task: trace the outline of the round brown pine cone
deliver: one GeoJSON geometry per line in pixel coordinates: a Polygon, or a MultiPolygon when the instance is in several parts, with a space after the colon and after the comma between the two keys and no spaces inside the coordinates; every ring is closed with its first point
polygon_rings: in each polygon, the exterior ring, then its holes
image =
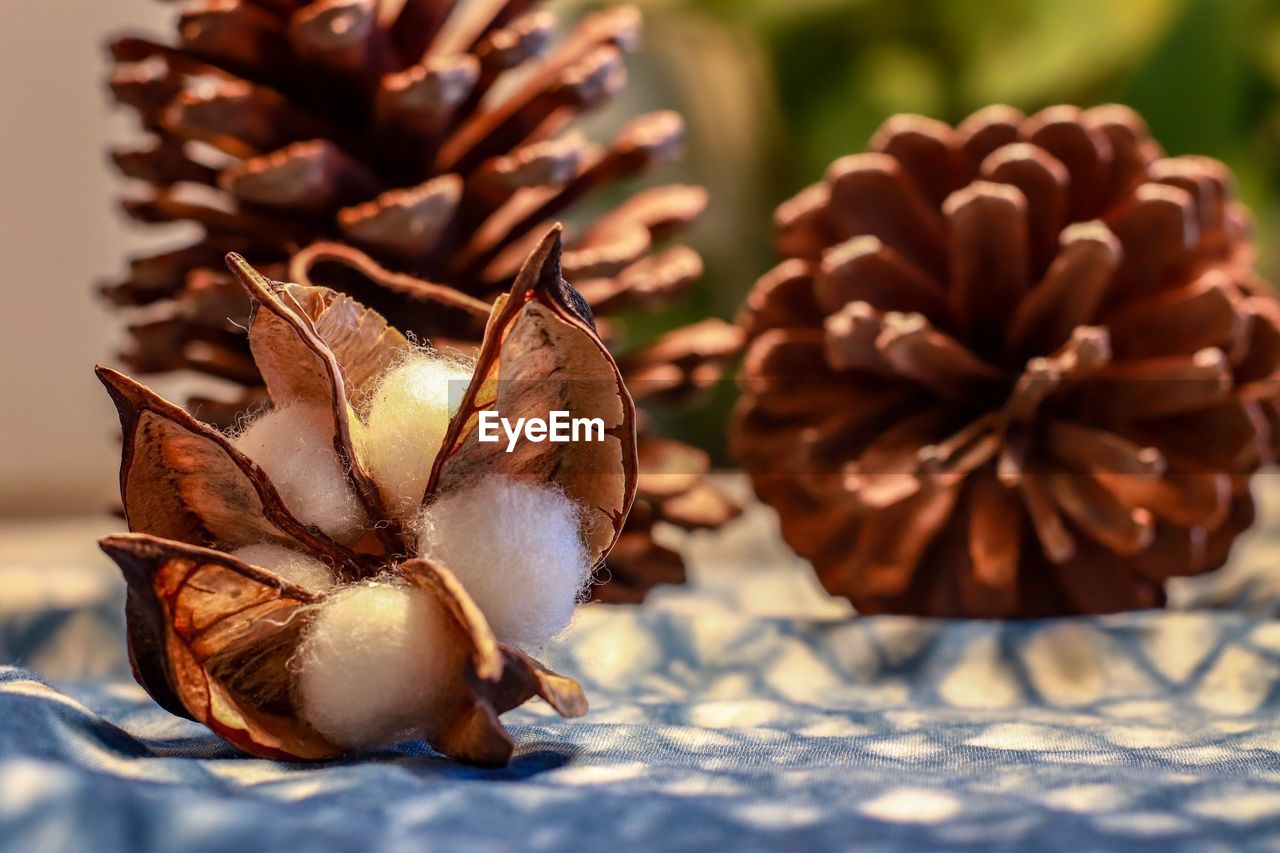
{"type": "Polygon", "coordinates": [[[1280,363],[1280,309],[1255,273],[1247,212],[1233,197],[1229,170],[1206,157],[1164,157],[1137,115],[1123,106],[1052,107],[1030,117],[997,105],[974,114],[955,128],[920,116],[894,116],[873,136],[872,152],[840,158],[821,181],[780,206],[776,217],[783,262],[756,284],[741,321],[749,341],[732,439],[760,497],[778,511],[785,540],[813,563],[824,585],[863,611],[956,616],[1035,616],[1161,606],[1166,579],[1220,567],[1234,538],[1253,521],[1250,474],[1272,458],[1278,426],[1275,377],[1280,363]]]}
{"type": "MultiPolygon", "coordinates": [[[[736,329],[717,320],[675,331],[648,348],[628,350],[618,312],[661,309],[683,298],[703,271],[699,255],[687,247],[661,245],[700,214],[707,200],[703,188],[671,184],[619,195],[615,187],[676,154],[684,127],[678,114],[660,111],[633,119],[608,145],[597,145],[573,127],[578,118],[609,101],[626,83],[623,54],[637,42],[641,17],[633,6],[616,6],[588,16],[563,37],[554,16],[534,0],[197,0],[182,7],[173,42],[126,36],[112,43],[111,94],[136,112],[147,138],[140,147],[113,151],[113,161],[142,190],[123,201],[128,216],[146,223],[194,222],[199,234],[188,244],[163,254],[133,259],[126,279],[106,286],[105,294],[126,313],[130,342],[121,359],[137,374],[186,371],[227,381],[240,389],[192,398],[190,404],[204,420],[227,423],[264,396],[239,320],[249,309],[243,293],[220,267],[225,252],[236,251],[273,276],[342,289],[420,337],[465,348],[479,342],[487,312],[444,308],[431,295],[446,287],[487,303],[509,289],[520,262],[551,222],[568,218],[563,273],[590,302],[614,354],[627,364],[629,385],[639,403],[679,396],[713,381],[741,337],[736,329]],[[598,203],[601,192],[622,197],[612,208],[598,203]],[[596,215],[577,213],[584,201],[596,215]]],[[[629,548],[619,548],[611,566],[614,597],[638,599],[654,581],[682,579],[683,564],[651,541],[651,523],[717,526],[737,509],[699,475],[679,497],[642,494],[629,548]]]]}

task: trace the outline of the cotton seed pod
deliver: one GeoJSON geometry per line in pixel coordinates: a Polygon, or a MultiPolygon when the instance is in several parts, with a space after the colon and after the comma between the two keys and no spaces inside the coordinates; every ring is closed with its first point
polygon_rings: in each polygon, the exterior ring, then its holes
{"type": "MultiPolygon", "coordinates": [[[[485,614],[447,565],[419,552],[419,522],[392,511],[360,454],[367,441],[360,419],[383,377],[418,351],[379,315],[332,290],[268,281],[233,254],[227,262],[252,299],[248,342],[276,411],[303,406],[328,413],[326,437],[365,519],[358,536],[337,538],[299,519],[265,470],[226,435],[114,370],[97,369],[119,410],[124,436],[120,493],[131,533],[104,538],[101,546],[121,567],[128,585],[127,613],[131,664],[138,681],[165,709],[200,722],[248,753],[269,758],[322,759],[416,735],[447,756],[483,765],[506,764],[514,747],[497,716],[537,695],[566,717],[585,713],[586,701],[576,681],[552,673],[495,634],[485,614]]],[[[637,489],[634,409],[613,360],[595,333],[590,311],[561,276],[559,232],[556,228],[534,250],[509,293],[493,307],[479,356],[426,475],[419,519],[430,519],[432,504],[483,483],[508,482],[572,508],[566,553],[584,577],[604,560],[619,535],[637,489]],[[556,408],[601,419],[607,428],[601,442],[527,443],[514,452],[476,436],[480,412],[492,410],[506,417],[543,417],[556,408]]],[[[520,530],[471,530],[468,535],[519,542],[520,530]]]]}

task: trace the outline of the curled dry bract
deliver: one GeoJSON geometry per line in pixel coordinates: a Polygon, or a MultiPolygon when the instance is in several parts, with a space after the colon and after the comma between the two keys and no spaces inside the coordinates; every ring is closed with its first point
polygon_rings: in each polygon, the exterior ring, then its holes
{"type": "MultiPolygon", "coordinates": [[[[273,405],[318,404],[333,412],[333,445],[371,522],[364,538],[345,546],[293,517],[265,473],[222,434],[114,370],[97,370],[119,410],[124,436],[120,489],[131,533],[103,539],[102,547],[120,566],[127,580],[130,659],[138,682],[169,711],[199,721],[246,752],[270,758],[325,759],[343,752],[308,725],[300,709],[291,661],[313,614],[326,598],[225,553],[254,543],[273,543],[315,556],[344,584],[389,576],[434,598],[448,615],[450,682],[439,686],[449,711],[420,722],[421,732],[436,750],[462,760],[493,766],[507,762],[513,745],[497,716],[538,695],[567,717],[585,713],[586,701],[577,682],[550,672],[519,650],[499,645],[480,611],[447,568],[416,557],[414,537],[391,514],[353,448],[358,411],[382,374],[411,344],[380,316],[333,290],[269,282],[234,254],[227,262],[255,301],[248,336],[273,405]]],[[[636,491],[635,411],[615,365],[595,331],[590,310],[560,275],[560,231],[554,228],[533,252],[511,290],[491,314],[474,375],[433,467],[423,502],[485,476],[497,475],[556,485],[584,508],[582,535],[594,563],[602,561],[617,539],[636,491]],[[545,416],[552,408],[605,420],[605,442],[529,445],[514,453],[476,440],[478,414],[492,407],[504,417],[545,416]]]]}

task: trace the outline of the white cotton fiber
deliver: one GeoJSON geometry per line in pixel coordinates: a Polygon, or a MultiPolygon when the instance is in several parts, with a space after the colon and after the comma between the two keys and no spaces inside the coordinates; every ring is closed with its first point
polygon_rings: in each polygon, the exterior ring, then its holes
{"type": "Polygon", "coordinates": [[[233,441],[236,447],[260,466],[268,475],[286,506],[300,522],[317,527],[338,541],[349,543],[359,537],[365,518],[364,511],[348,480],[333,444],[332,416],[325,407],[294,405],[269,411],[251,422],[233,441]]]}
{"type": "Polygon", "coordinates": [[[571,622],[577,601],[591,570],[579,526],[580,508],[556,487],[491,477],[443,496],[429,506],[420,520],[419,553],[453,572],[483,612],[499,640],[525,646],[537,646],[561,632],[571,622]]]}
{"type": "Polygon", "coordinates": [[[359,453],[363,464],[378,484],[389,509],[401,519],[410,520],[417,514],[435,458],[443,441],[451,416],[459,403],[472,374],[472,366],[460,360],[447,358],[433,352],[417,353],[387,373],[381,381],[370,403],[359,453]]]}
{"type": "Polygon", "coordinates": [[[324,592],[333,586],[333,578],[329,567],[316,558],[276,544],[262,543],[239,548],[230,552],[231,556],[251,565],[268,570],[282,579],[313,592],[324,592]]]}
{"type": "Polygon", "coordinates": [[[435,599],[421,590],[382,582],[370,582],[343,589],[320,605],[300,650],[298,680],[304,715],[310,726],[336,744],[351,749],[390,743],[418,728],[438,713],[439,688],[448,675],[450,655],[445,629],[447,617],[435,599]]]}

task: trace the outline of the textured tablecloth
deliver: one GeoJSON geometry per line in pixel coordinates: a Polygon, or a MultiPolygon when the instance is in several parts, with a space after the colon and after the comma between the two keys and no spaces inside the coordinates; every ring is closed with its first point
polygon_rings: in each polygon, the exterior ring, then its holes
{"type": "Polygon", "coordinates": [[[116,850],[199,851],[626,849],[707,850],[942,847],[1069,849],[1280,848],[1280,571],[1271,540],[1280,537],[1280,499],[1268,482],[1260,525],[1237,549],[1228,572],[1210,582],[1184,583],[1174,591],[1180,611],[1013,623],[860,618],[820,593],[803,564],[780,549],[772,517],[758,506],[722,535],[696,535],[684,544],[695,573],[689,588],[663,590],[643,607],[587,607],[570,635],[544,657],[584,683],[593,707],[586,718],[562,721],[538,701],[504,716],[519,746],[510,768],[494,771],[458,766],[414,745],[318,767],[267,762],[241,756],[196,725],[160,711],[128,677],[124,654],[120,581],[90,543],[106,521],[0,529],[0,665],[0,713],[0,848],[7,851],[116,850]]]}

